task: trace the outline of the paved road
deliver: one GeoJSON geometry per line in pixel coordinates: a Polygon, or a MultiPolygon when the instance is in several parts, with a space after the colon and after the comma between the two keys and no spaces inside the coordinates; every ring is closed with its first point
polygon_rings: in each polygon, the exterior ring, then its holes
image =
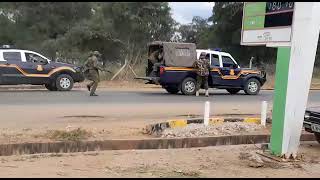
{"type": "MultiPolygon", "coordinates": [[[[137,104],[146,104],[150,103],[169,104],[179,104],[186,105],[189,103],[201,103],[207,100],[213,103],[220,103],[224,104],[228,103],[236,105],[237,104],[242,104],[259,103],[262,101],[267,101],[272,104],[273,98],[273,91],[261,91],[259,95],[254,96],[246,95],[242,92],[236,95],[231,95],[222,90],[215,90],[211,91],[211,96],[208,98],[203,96],[199,97],[191,96],[185,96],[180,94],[176,95],[169,94],[165,91],[161,89],[156,89],[152,91],[120,91],[108,90],[106,91],[102,90],[98,91],[99,97],[89,97],[87,91],[83,90],[75,90],[68,92],[52,92],[45,90],[15,90],[17,91],[0,90],[0,105],[50,105],[54,104],[59,105],[78,104],[130,104],[128,105],[137,104]]],[[[320,91],[311,91],[309,97],[309,104],[320,104],[320,91]]]]}
{"type": "MultiPolygon", "coordinates": [[[[192,114],[203,115],[204,102],[208,99],[211,103],[210,112],[212,116],[229,114],[256,115],[260,114],[261,101],[269,101],[269,113],[272,108],[273,91],[262,91],[258,96],[251,96],[241,93],[237,95],[230,95],[222,90],[213,90],[209,98],[202,96],[200,97],[168,94],[162,89],[121,91],[107,90],[98,90],[99,97],[89,97],[87,91],[83,90],[76,90],[68,92],[51,92],[44,90],[19,90],[11,91],[0,89],[0,111],[1,115],[0,122],[2,128],[17,128],[36,127],[40,128],[45,127],[65,127],[74,120],[69,120],[61,118],[65,116],[102,116],[105,118],[95,124],[91,122],[84,125],[101,126],[110,126],[110,122],[129,122],[140,121],[149,122],[152,120],[166,120],[180,117],[182,115],[188,115],[192,114]]],[[[320,105],[320,91],[311,91],[308,106],[316,106],[320,105]]]]}

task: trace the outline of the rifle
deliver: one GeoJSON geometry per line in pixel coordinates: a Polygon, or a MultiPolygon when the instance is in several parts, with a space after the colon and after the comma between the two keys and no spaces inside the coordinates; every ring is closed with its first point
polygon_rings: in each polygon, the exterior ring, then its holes
{"type": "Polygon", "coordinates": [[[99,69],[102,71],[107,72],[111,74],[112,74],[112,72],[106,69],[99,69]]]}

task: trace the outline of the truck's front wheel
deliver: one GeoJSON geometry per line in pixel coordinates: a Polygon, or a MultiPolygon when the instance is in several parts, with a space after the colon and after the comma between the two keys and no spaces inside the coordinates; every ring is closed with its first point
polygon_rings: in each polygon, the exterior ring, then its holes
{"type": "Polygon", "coordinates": [[[73,87],[74,83],[73,79],[70,75],[66,74],[62,74],[58,76],[56,80],[56,86],[59,92],[60,91],[70,91],[73,87]]]}
{"type": "Polygon", "coordinates": [[[196,92],[196,80],[192,78],[189,77],[189,78],[184,79],[181,85],[181,90],[184,95],[194,95],[196,92]]]}
{"type": "Polygon", "coordinates": [[[165,87],[166,91],[171,94],[176,94],[180,91],[178,87],[174,86],[169,86],[165,87]]]}

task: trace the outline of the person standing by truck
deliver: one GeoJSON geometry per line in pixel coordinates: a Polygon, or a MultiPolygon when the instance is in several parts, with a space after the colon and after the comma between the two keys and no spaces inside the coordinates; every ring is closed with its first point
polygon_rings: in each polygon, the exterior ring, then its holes
{"type": "Polygon", "coordinates": [[[210,64],[209,60],[206,56],[206,53],[204,52],[203,51],[200,55],[199,59],[198,59],[195,61],[193,66],[197,69],[197,76],[196,81],[197,79],[197,85],[196,96],[199,96],[199,91],[202,84],[203,84],[205,91],[205,96],[207,97],[209,96],[208,87],[208,77],[210,73],[210,64]]]}
{"type": "Polygon", "coordinates": [[[155,76],[157,76],[157,72],[160,66],[164,63],[163,58],[163,49],[161,48],[159,49],[158,49],[154,51],[150,54],[149,59],[153,64],[152,73],[151,71],[151,76],[157,77],[155,76]]]}

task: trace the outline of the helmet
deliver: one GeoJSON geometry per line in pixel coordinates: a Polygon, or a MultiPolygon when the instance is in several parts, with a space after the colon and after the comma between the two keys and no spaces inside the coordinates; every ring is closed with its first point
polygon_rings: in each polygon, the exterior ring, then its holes
{"type": "Polygon", "coordinates": [[[97,56],[101,56],[102,55],[98,52],[100,51],[95,51],[94,50],[93,55],[97,56]]]}
{"type": "Polygon", "coordinates": [[[200,57],[199,56],[200,60],[202,58],[206,58],[206,53],[205,52],[201,52],[200,57]]]}

